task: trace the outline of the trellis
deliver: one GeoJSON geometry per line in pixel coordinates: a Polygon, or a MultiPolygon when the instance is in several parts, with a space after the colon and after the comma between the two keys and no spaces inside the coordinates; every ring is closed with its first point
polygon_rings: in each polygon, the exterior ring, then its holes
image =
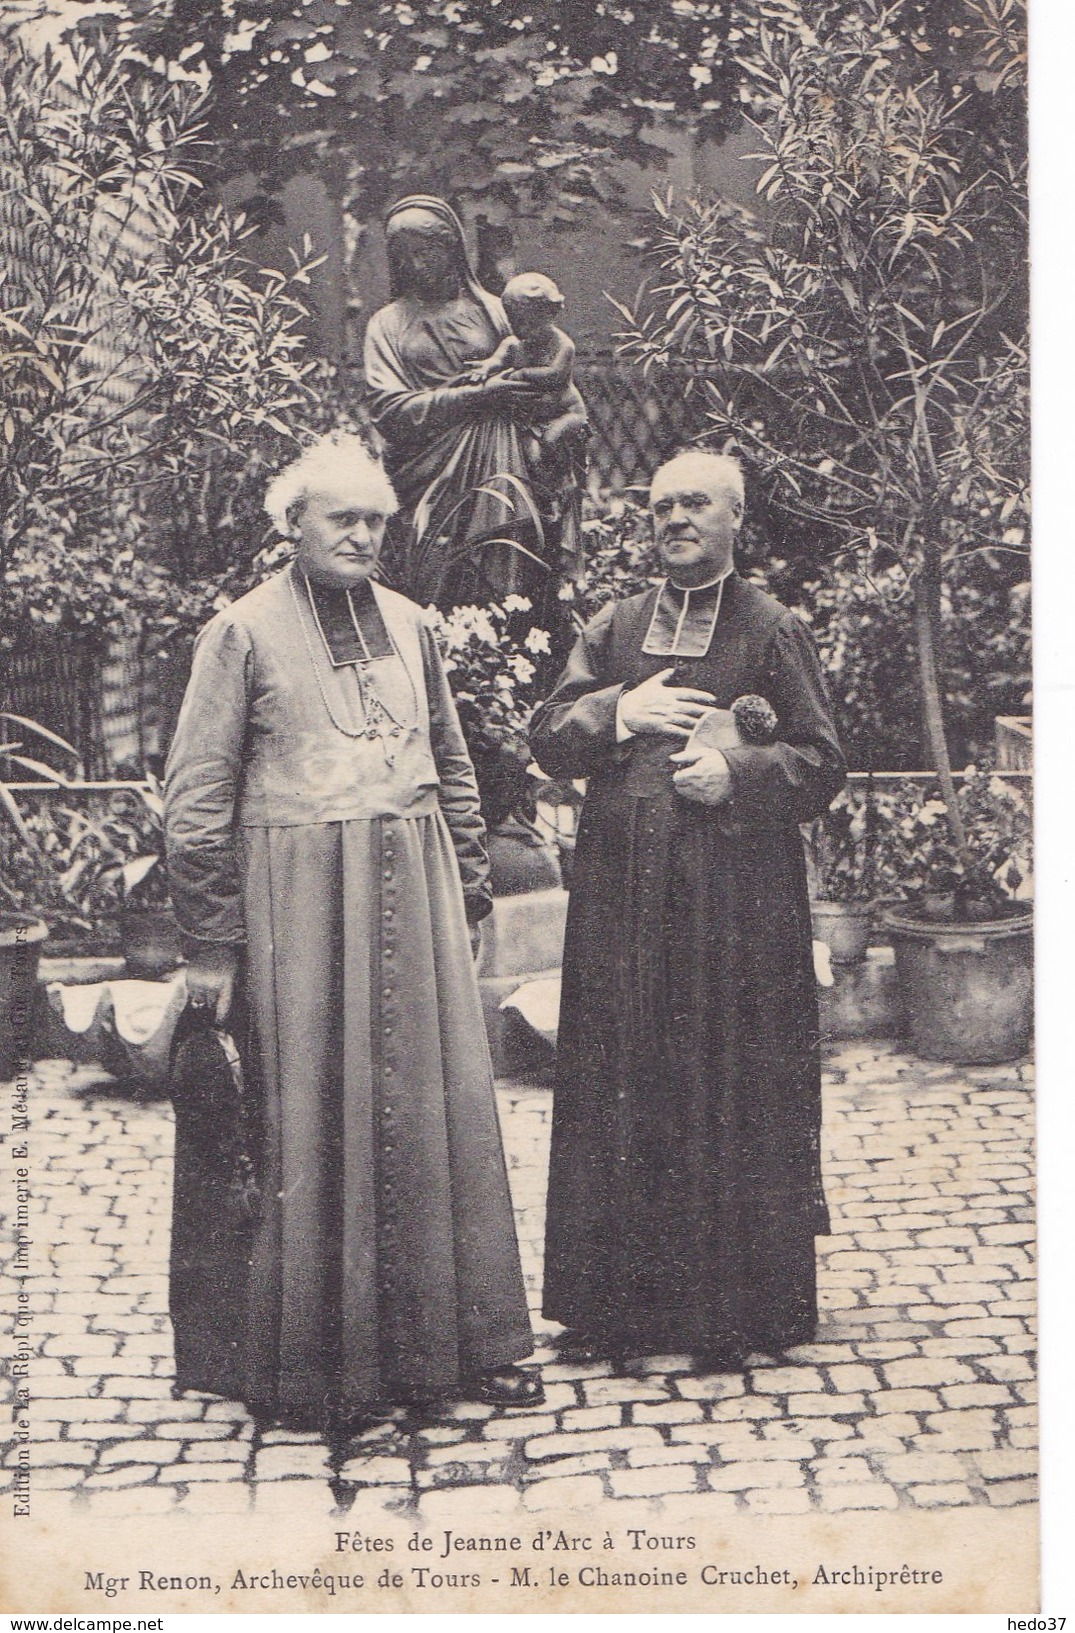
{"type": "MultiPolygon", "coordinates": [[[[75,747],[88,777],[101,777],[107,773],[104,747],[100,651],[96,642],[74,633],[35,634],[33,647],[0,654],[4,684],[0,688],[0,708],[32,720],[59,734],[75,747]]],[[[41,745],[25,744],[25,753],[36,754],[41,745]]],[[[10,740],[16,731],[10,725],[4,735],[10,740]]]]}
{"type": "Polygon", "coordinates": [[[695,389],[695,376],[689,368],[662,369],[644,377],[640,369],[609,356],[588,356],[577,361],[575,377],[587,405],[592,432],[589,455],[591,489],[619,492],[633,485],[646,485],[657,466],[704,433],[707,425],[702,391],[695,389]]]}
{"type": "MultiPolygon", "coordinates": [[[[58,732],[76,747],[90,776],[103,777],[120,765],[140,764],[161,746],[162,721],[155,693],[157,664],[132,642],[99,642],[75,635],[35,635],[33,645],[0,658],[6,672],[0,692],[0,706],[28,717],[58,732]]],[[[589,455],[590,489],[620,491],[633,485],[646,485],[657,465],[706,429],[702,393],[687,391],[691,376],[685,370],[663,370],[645,378],[639,369],[607,356],[590,355],[579,360],[575,375],[588,407],[592,429],[589,455]]]]}

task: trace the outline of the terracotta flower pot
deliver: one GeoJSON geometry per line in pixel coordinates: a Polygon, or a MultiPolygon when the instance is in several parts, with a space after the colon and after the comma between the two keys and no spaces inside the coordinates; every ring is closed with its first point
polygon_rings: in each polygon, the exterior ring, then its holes
{"type": "Polygon", "coordinates": [[[823,900],[811,900],[810,909],[814,938],[828,945],[832,962],[840,964],[854,964],[864,960],[868,949],[872,920],[872,904],[859,901],[842,902],[823,900]]]}
{"type": "Polygon", "coordinates": [[[993,1064],[1017,1058],[1029,1048],[1033,1023],[1033,909],[1021,904],[1010,915],[981,922],[932,922],[916,918],[906,909],[888,911],[882,920],[894,947],[901,1006],[917,1053],[925,1058],[972,1064],[993,1064]]]}

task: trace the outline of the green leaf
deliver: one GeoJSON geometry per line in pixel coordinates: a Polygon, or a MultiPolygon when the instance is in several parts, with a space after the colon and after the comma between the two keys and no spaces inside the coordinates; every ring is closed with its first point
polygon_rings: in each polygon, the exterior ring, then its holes
{"type": "Polygon", "coordinates": [[[34,837],[27,827],[17,804],[6,783],[0,782],[0,808],[5,812],[26,848],[39,863],[47,866],[47,859],[34,837]]]}
{"type": "Polygon", "coordinates": [[[9,711],[0,711],[0,720],[6,720],[12,722],[52,743],[70,755],[77,761],[79,757],[76,749],[59,735],[31,720],[9,711]]]}

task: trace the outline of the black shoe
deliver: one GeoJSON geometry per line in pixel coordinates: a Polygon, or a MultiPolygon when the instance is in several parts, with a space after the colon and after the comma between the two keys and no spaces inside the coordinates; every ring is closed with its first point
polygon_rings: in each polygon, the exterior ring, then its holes
{"type": "Polygon", "coordinates": [[[557,1341],[557,1350],[559,1358],[564,1364],[586,1366],[608,1361],[615,1371],[624,1371],[629,1351],[622,1342],[611,1339],[602,1339],[581,1331],[567,1329],[557,1341]]]}
{"type": "Polygon", "coordinates": [[[817,1343],[817,1323],[807,1323],[778,1334],[761,1334],[752,1347],[767,1354],[778,1355],[795,1348],[817,1343]]]}
{"type": "Polygon", "coordinates": [[[543,1404],[545,1397],[544,1387],[539,1373],[533,1370],[510,1365],[489,1372],[480,1374],[463,1382],[465,1397],[492,1406],[510,1409],[531,1408],[543,1404]]]}
{"type": "Polygon", "coordinates": [[[599,1339],[590,1334],[572,1329],[566,1329],[557,1342],[557,1349],[560,1360],[569,1365],[592,1365],[610,1358],[613,1346],[607,1341],[599,1339]]]}
{"type": "Polygon", "coordinates": [[[694,1370],[697,1376],[724,1373],[741,1373],[744,1369],[748,1352],[747,1345],[733,1340],[725,1343],[716,1344],[694,1357],[694,1370]]]}
{"type": "Polygon", "coordinates": [[[281,1430],[291,1433],[310,1433],[323,1434],[325,1429],[325,1415],[323,1411],[311,1408],[287,1407],[262,1408],[255,1416],[261,1430],[281,1430]]]}
{"type": "Polygon", "coordinates": [[[370,1410],[350,1410],[341,1408],[332,1410],[323,1418],[321,1426],[326,1438],[338,1441],[350,1441],[360,1437],[368,1431],[385,1423],[389,1411],[379,1414],[370,1410]]]}

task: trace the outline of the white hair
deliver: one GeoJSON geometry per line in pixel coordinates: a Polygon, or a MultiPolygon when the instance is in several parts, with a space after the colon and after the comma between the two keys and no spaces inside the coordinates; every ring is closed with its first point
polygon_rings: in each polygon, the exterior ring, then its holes
{"type": "Polygon", "coordinates": [[[723,491],[745,504],[745,489],[742,467],[735,457],[702,449],[688,449],[660,466],[652,478],[650,492],[651,500],[660,479],[669,480],[668,473],[675,472],[676,479],[699,481],[702,472],[710,482],[718,482],[723,491]]]}
{"type": "Polygon", "coordinates": [[[334,432],[318,438],[269,482],[263,507],[282,534],[287,533],[293,520],[292,513],[320,488],[334,486],[346,479],[352,481],[369,507],[391,516],[399,507],[393,487],[382,466],[356,433],[334,432]]]}

